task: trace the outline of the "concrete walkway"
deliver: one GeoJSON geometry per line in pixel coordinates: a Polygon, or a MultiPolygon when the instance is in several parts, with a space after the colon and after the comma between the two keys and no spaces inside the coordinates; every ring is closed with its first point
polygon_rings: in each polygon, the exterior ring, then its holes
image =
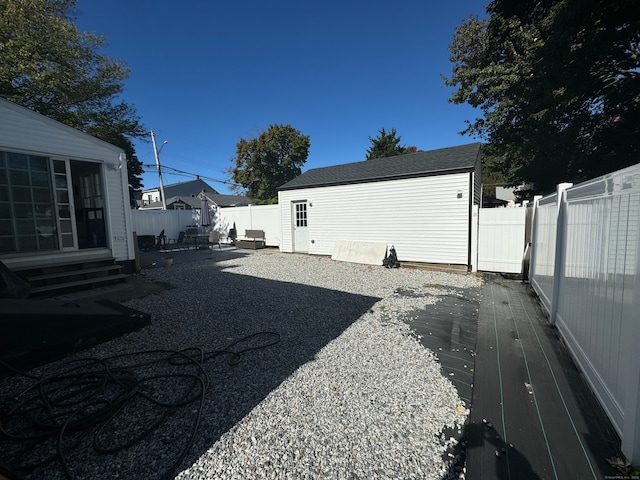
{"type": "Polygon", "coordinates": [[[619,475],[608,463],[607,458],[620,456],[620,440],[594,395],[573,362],[556,329],[550,325],[529,285],[497,275],[486,275],[479,306],[472,408],[466,431],[466,478],[470,480],[514,479],[588,479],[601,480],[619,475]]]}

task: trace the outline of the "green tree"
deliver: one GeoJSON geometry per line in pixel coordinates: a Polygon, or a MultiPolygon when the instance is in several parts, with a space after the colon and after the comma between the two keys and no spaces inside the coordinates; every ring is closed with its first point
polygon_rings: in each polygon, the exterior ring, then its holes
{"type": "Polygon", "coordinates": [[[303,134],[289,125],[271,125],[267,130],[263,132],[256,138],[246,140],[241,138],[236,147],[236,157],[232,160],[236,166],[230,168],[229,172],[233,181],[244,188],[248,197],[256,204],[266,204],[277,203],[277,188],[300,174],[301,168],[307,160],[310,144],[310,137],[303,134]]]}
{"type": "Polygon", "coordinates": [[[496,187],[501,186],[503,187],[508,185],[508,181],[507,177],[498,170],[494,170],[490,165],[483,164],[482,171],[482,194],[488,196],[495,197],[496,193],[496,187]]]}
{"type": "Polygon", "coordinates": [[[398,136],[395,127],[388,133],[383,127],[379,131],[379,135],[375,138],[369,137],[371,144],[370,148],[367,151],[366,160],[389,157],[403,154],[408,152],[408,148],[406,146],[400,145],[401,138],[398,136]]]}
{"type": "Polygon", "coordinates": [[[556,184],[565,181],[578,182],[638,162],[640,158],[640,10],[635,2],[624,0],[521,0],[494,0],[486,7],[490,17],[484,21],[471,16],[457,29],[450,47],[453,71],[444,84],[458,88],[449,100],[455,103],[467,103],[482,110],[483,116],[470,123],[464,132],[486,141],[485,156],[514,186],[524,182],[534,182],[538,192],[552,191],[556,184]]]}
{"type": "Polygon", "coordinates": [[[130,203],[131,208],[136,208],[135,193],[141,191],[143,185],[141,180],[144,170],[142,162],[138,158],[132,140],[124,134],[111,126],[101,127],[96,127],[88,128],[87,133],[98,138],[123,149],[126,155],[127,161],[128,182],[130,203]]]}
{"type": "Polygon", "coordinates": [[[141,187],[142,164],[138,160],[133,149],[132,138],[143,138],[146,133],[133,106],[117,98],[123,92],[123,83],[130,71],[121,60],[115,60],[99,53],[100,48],[105,45],[105,37],[92,33],[79,31],[75,23],[77,16],[75,9],[76,0],[0,0],[0,96],[35,111],[125,149],[128,159],[130,192],[141,187]]]}

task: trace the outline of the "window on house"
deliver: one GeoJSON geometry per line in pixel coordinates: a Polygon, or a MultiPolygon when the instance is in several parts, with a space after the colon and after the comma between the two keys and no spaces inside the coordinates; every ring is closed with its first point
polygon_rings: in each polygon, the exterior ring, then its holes
{"type": "Polygon", "coordinates": [[[307,206],[306,202],[304,203],[297,203],[295,206],[295,215],[296,227],[307,227],[307,206]]]}
{"type": "Polygon", "coordinates": [[[56,224],[50,161],[45,157],[9,152],[0,151],[0,253],[48,250],[55,250],[59,248],[56,224]]]}

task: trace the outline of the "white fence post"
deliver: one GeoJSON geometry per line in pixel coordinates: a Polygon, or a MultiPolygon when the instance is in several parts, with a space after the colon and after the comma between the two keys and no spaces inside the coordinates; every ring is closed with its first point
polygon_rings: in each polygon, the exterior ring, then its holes
{"type": "Polygon", "coordinates": [[[567,206],[566,199],[566,190],[572,186],[572,183],[562,183],[557,185],[557,218],[556,231],[555,254],[554,268],[553,291],[551,299],[549,320],[552,325],[556,325],[556,316],[558,309],[558,302],[559,298],[560,284],[564,266],[565,239],[566,231],[566,210],[567,206]]]}
{"type": "Polygon", "coordinates": [[[479,239],[478,235],[479,225],[479,205],[473,205],[472,208],[471,235],[471,272],[477,272],[478,268],[478,245],[479,239]]]}
{"type": "Polygon", "coordinates": [[[539,205],[540,199],[544,197],[541,195],[535,195],[533,199],[532,211],[531,226],[530,250],[530,254],[528,278],[531,283],[535,273],[536,259],[536,249],[534,247],[536,240],[537,228],[536,224],[537,220],[537,212],[539,205]]]}

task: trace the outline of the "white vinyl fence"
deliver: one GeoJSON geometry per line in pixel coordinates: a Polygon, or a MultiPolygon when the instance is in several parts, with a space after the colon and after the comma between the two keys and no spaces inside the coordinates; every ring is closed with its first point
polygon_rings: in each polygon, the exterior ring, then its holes
{"type": "Polygon", "coordinates": [[[535,204],[534,227],[532,242],[532,256],[530,276],[530,280],[539,297],[544,308],[550,313],[554,284],[554,275],[556,251],[556,234],[558,219],[559,204],[558,200],[561,196],[561,187],[558,192],[541,199],[535,204]]]}
{"type": "MultiPolygon", "coordinates": [[[[241,207],[224,207],[211,212],[212,226],[199,228],[205,233],[214,229],[225,235],[235,225],[238,238],[242,238],[246,230],[263,230],[265,234],[265,242],[267,246],[280,246],[281,235],[280,210],[278,205],[252,205],[241,207]]],[[[137,235],[151,235],[158,236],[164,229],[167,240],[172,242],[178,239],[180,231],[185,231],[188,226],[198,226],[200,222],[199,210],[132,210],[132,226],[137,235]]]]}
{"type": "MultiPolygon", "coordinates": [[[[158,236],[163,229],[165,231],[166,239],[172,242],[179,238],[179,232],[186,230],[187,226],[199,225],[200,217],[199,210],[131,210],[132,225],[132,229],[138,236],[143,235],[151,235],[158,236]]],[[[211,214],[211,221],[215,223],[215,217],[213,211],[211,214]]]]}
{"type": "Polygon", "coordinates": [[[539,200],[534,217],[530,280],[549,315],[550,322],[557,326],[575,360],[593,389],[622,439],[622,452],[634,463],[640,463],[640,355],[638,351],[640,340],[640,269],[638,254],[640,247],[640,164],[571,187],[561,184],[557,193],[539,200]]]}
{"type": "Polygon", "coordinates": [[[280,245],[282,232],[281,227],[280,206],[277,204],[273,205],[252,205],[240,207],[226,207],[218,209],[215,229],[223,233],[227,233],[230,228],[236,227],[238,238],[242,238],[246,230],[263,230],[265,233],[265,245],[270,246],[279,247],[280,245]]]}
{"type": "Polygon", "coordinates": [[[481,271],[522,274],[525,245],[525,234],[526,208],[519,207],[517,208],[480,208],[478,214],[478,258],[477,269],[481,271]]]}

